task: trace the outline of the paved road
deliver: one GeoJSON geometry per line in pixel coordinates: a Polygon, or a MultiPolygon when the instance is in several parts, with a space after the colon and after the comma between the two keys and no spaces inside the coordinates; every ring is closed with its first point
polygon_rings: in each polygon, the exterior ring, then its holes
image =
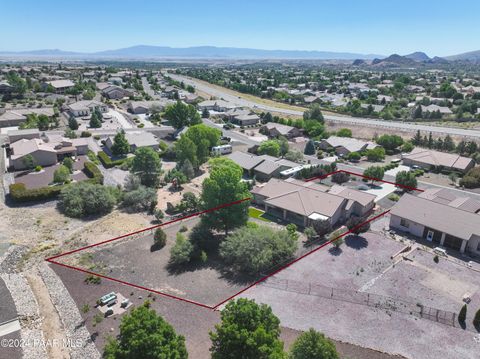
{"type": "MultiPolygon", "coordinates": [[[[442,127],[427,125],[423,125],[408,123],[393,121],[387,121],[364,118],[356,117],[333,115],[324,115],[325,119],[332,121],[358,125],[362,124],[369,127],[375,127],[388,129],[392,131],[398,130],[415,132],[419,130],[423,132],[430,132],[444,135],[449,134],[474,139],[480,139],[480,131],[476,130],[442,127]]],[[[222,98],[239,106],[248,107],[265,111],[276,112],[291,115],[302,115],[302,112],[278,107],[271,106],[240,98],[220,89],[191,78],[169,73],[170,77],[176,80],[185,82],[185,84],[194,86],[199,90],[215,97],[222,98]]]]}
{"type": "Polygon", "coordinates": [[[143,88],[145,92],[153,98],[156,99],[158,99],[162,96],[157,95],[153,89],[151,87],[146,77],[142,77],[141,79],[143,88]]]}

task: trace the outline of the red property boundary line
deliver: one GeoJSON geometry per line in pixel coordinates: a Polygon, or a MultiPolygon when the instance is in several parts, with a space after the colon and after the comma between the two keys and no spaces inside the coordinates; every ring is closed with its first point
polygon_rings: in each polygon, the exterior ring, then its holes
{"type": "MultiPolygon", "coordinates": [[[[287,263],[278,269],[267,275],[259,279],[253,283],[215,305],[210,305],[185,298],[180,297],[159,291],[150,288],[125,281],[81,268],[69,265],[56,261],[55,259],[105,244],[160,227],[204,214],[210,212],[251,200],[251,198],[246,198],[228,203],[216,207],[192,214],[160,224],[122,235],[114,238],[56,255],[45,259],[49,263],[58,265],[73,270],[92,275],[135,288],[143,290],[169,298],[174,299],[204,308],[213,310],[217,310],[220,306],[231,300],[249,289],[259,284],[297,262],[314,253],[341,238],[353,232],[364,225],[386,215],[390,210],[381,213],[360,224],[355,227],[324,243],[318,247],[287,263]]],[[[391,182],[365,176],[361,174],[343,170],[338,170],[322,176],[317,176],[304,180],[308,182],[318,179],[324,179],[336,173],[342,172],[372,180],[396,185],[396,186],[410,190],[414,190],[424,192],[421,189],[405,186],[391,182]]]]}

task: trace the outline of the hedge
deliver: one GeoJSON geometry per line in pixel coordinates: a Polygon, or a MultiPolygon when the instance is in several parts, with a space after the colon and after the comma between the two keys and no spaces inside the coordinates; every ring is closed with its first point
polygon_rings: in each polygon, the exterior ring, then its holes
{"type": "Polygon", "coordinates": [[[61,191],[67,185],[50,186],[38,188],[27,189],[24,183],[16,183],[9,186],[11,198],[15,201],[20,202],[36,201],[55,198],[59,195],[61,191]]]}
{"type": "Polygon", "coordinates": [[[94,183],[103,184],[104,177],[99,168],[92,162],[86,161],[84,164],[84,170],[87,175],[88,176],[92,179],[94,183]]]}
{"type": "Polygon", "coordinates": [[[97,154],[98,157],[102,163],[105,168],[111,168],[122,164],[125,160],[125,158],[120,159],[116,160],[112,160],[104,151],[99,151],[97,154]]]}

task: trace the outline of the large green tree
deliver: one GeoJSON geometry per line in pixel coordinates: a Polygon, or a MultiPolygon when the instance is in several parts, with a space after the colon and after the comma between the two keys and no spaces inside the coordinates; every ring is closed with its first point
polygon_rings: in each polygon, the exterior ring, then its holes
{"type": "Polygon", "coordinates": [[[173,127],[178,129],[186,126],[195,125],[201,123],[201,116],[197,111],[194,106],[178,101],[174,104],[170,105],[166,107],[164,117],[170,122],[173,127]]]}
{"type": "Polygon", "coordinates": [[[152,309],[151,310],[147,301],[146,303],[134,309],[123,317],[120,326],[120,334],[116,340],[110,339],[106,345],[103,357],[107,359],[184,359],[188,358],[184,337],[176,334],[174,328],[152,309]]]}
{"type": "Polygon", "coordinates": [[[338,359],[339,357],[335,347],[334,343],[327,338],[321,333],[318,332],[311,328],[310,330],[302,334],[297,338],[292,347],[290,353],[290,359],[338,359]]]}
{"type": "Polygon", "coordinates": [[[114,188],[97,184],[93,184],[85,181],[66,186],[61,192],[60,196],[59,207],[67,216],[74,217],[81,217],[89,215],[94,215],[105,214],[111,211],[116,203],[117,199],[114,193],[114,188]]]}
{"type": "Polygon", "coordinates": [[[371,166],[365,169],[363,174],[364,176],[369,178],[372,182],[372,183],[376,181],[377,180],[382,180],[384,176],[384,172],[385,172],[384,168],[380,166],[371,166]]]}
{"type": "Polygon", "coordinates": [[[127,140],[125,136],[125,132],[124,131],[120,131],[115,135],[113,144],[111,148],[113,154],[118,155],[125,155],[129,153],[130,149],[130,145],[127,140]]]}
{"type": "Polygon", "coordinates": [[[396,177],[395,181],[399,186],[400,188],[410,190],[417,187],[417,180],[414,173],[407,171],[401,171],[396,174],[396,177]]]}
{"type": "Polygon", "coordinates": [[[261,143],[257,151],[259,155],[269,155],[275,157],[281,156],[280,155],[280,145],[278,141],[274,140],[268,140],[261,143]]]}
{"type": "Polygon", "coordinates": [[[319,105],[318,104],[314,104],[310,106],[309,110],[306,110],[303,115],[303,119],[306,120],[314,120],[322,123],[324,122],[324,118],[319,105]]]}
{"type": "MultiPolygon", "coordinates": [[[[203,181],[202,188],[202,193],[201,197],[204,209],[216,208],[229,203],[251,197],[246,183],[241,181],[243,172],[242,168],[230,159],[224,157],[220,157],[210,160],[211,168],[210,176],[203,181]]],[[[207,227],[212,229],[223,230],[228,234],[229,230],[242,225],[246,223],[248,219],[248,211],[249,201],[245,201],[240,203],[218,209],[204,214],[202,220],[207,227]]]]}
{"type": "Polygon", "coordinates": [[[273,313],[270,307],[264,304],[258,305],[252,300],[242,298],[235,301],[229,302],[221,313],[221,323],[215,326],[215,331],[210,333],[212,344],[210,350],[212,354],[212,359],[283,359],[287,357],[283,349],[283,343],[279,340],[280,332],[280,321],[273,313]]]}
{"type": "Polygon", "coordinates": [[[235,265],[242,271],[252,274],[255,274],[267,269],[278,263],[291,257],[297,248],[297,237],[295,231],[291,232],[284,230],[275,230],[267,226],[260,226],[256,227],[244,226],[230,234],[220,245],[220,254],[226,261],[235,265]]]}
{"type": "Polygon", "coordinates": [[[161,172],[161,163],[160,159],[158,155],[152,148],[148,147],[143,147],[136,150],[134,158],[132,162],[131,172],[137,175],[140,179],[142,184],[149,187],[155,187],[158,183],[161,172]]]}

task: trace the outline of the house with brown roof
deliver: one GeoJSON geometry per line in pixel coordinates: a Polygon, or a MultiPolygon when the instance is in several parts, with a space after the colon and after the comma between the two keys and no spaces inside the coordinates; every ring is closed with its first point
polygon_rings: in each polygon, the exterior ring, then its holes
{"type": "Polygon", "coordinates": [[[263,125],[260,129],[261,133],[266,135],[271,138],[276,138],[280,136],[283,136],[289,139],[296,137],[302,136],[303,134],[302,130],[291,126],[270,122],[263,125]]]}
{"type": "Polygon", "coordinates": [[[463,199],[454,198],[454,194],[440,193],[431,191],[420,196],[416,196],[409,194],[404,194],[400,200],[393,206],[390,212],[390,228],[409,233],[415,236],[440,245],[460,251],[462,253],[467,252],[480,255],[480,215],[478,203],[472,202],[467,199],[463,199]]]}
{"type": "Polygon", "coordinates": [[[334,149],[336,154],[345,156],[350,153],[355,152],[359,153],[369,149],[373,149],[380,146],[372,142],[368,141],[364,141],[353,138],[333,136],[326,139],[322,139],[319,144],[319,148],[323,150],[334,149]]]}
{"type": "Polygon", "coordinates": [[[262,181],[267,181],[274,177],[280,177],[281,172],[298,166],[297,163],[285,159],[281,159],[267,155],[263,155],[259,156],[242,152],[236,151],[226,156],[243,168],[245,175],[250,177],[255,176],[256,179],[262,181]]]}
{"type": "Polygon", "coordinates": [[[416,147],[410,153],[402,155],[403,164],[409,166],[413,166],[415,165],[427,169],[446,169],[452,171],[459,171],[465,173],[475,166],[475,161],[471,158],[461,156],[457,154],[454,154],[427,149],[416,147]]]}
{"type": "Polygon", "coordinates": [[[335,186],[331,187],[311,182],[304,182],[292,178],[287,180],[272,179],[264,185],[258,186],[251,191],[254,198],[253,202],[259,206],[262,206],[267,213],[305,227],[310,225],[317,220],[326,220],[330,222],[332,226],[343,223],[351,216],[357,216],[362,217],[368,214],[375,206],[374,201],[375,195],[340,186],[335,186]]]}

